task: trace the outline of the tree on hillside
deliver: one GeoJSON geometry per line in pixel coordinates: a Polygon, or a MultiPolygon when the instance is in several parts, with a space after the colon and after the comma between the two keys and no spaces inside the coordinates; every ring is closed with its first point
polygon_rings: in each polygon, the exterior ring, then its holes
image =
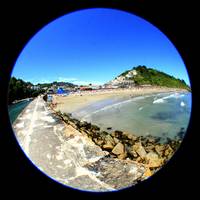
{"type": "Polygon", "coordinates": [[[9,84],[8,95],[8,102],[9,104],[13,102],[14,100],[18,100],[31,97],[35,97],[39,95],[39,94],[44,92],[44,90],[35,90],[30,87],[34,85],[33,84],[29,82],[26,82],[21,79],[16,79],[15,77],[11,77],[9,84]]]}

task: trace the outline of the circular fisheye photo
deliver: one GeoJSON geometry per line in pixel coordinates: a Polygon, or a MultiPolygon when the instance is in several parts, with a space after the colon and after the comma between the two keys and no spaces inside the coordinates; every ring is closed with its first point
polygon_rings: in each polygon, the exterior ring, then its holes
{"type": "Polygon", "coordinates": [[[13,131],[20,146],[33,165],[54,181],[62,184],[69,188],[93,192],[102,192],[115,191],[131,187],[151,177],[160,169],[165,166],[180,146],[186,133],[190,118],[192,103],[190,82],[186,68],[182,59],[175,47],[165,35],[153,25],[142,18],[121,10],[98,8],[93,8],[78,11],[62,16],[44,27],[29,41],[17,59],[10,78],[8,96],[8,109],[13,131]]]}

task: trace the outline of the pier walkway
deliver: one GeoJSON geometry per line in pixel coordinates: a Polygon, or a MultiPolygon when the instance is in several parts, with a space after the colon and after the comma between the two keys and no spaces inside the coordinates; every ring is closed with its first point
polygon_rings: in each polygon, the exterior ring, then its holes
{"type": "Polygon", "coordinates": [[[106,151],[102,151],[100,147],[96,146],[91,140],[73,128],[66,124],[55,115],[52,110],[48,108],[42,97],[37,97],[26,107],[13,124],[13,128],[19,143],[25,153],[35,166],[47,175],[57,181],[69,186],[83,190],[100,191],[104,191],[113,190],[119,187],[122,187],[123,181],[123,177],[126,178],[126,184],[131,184],[136,179],[142,175],[141,169],[132,163],[126,164],[125,171],[122,170],[125,165],[121,161],[111,160],[105,160],[107,153],[106,151]],[[92,167],[96,163],[103,168],[101,173],[95,171],[92,167]],[[117,166],[120,170],[116,172],[117,166]],[[118,177],[119,182],[115,181],[118,177]]]}

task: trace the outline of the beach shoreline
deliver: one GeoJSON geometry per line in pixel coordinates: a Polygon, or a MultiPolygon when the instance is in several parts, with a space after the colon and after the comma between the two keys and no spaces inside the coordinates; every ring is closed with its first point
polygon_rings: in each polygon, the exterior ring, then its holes
{"type": "Polygon", "coordinates": [[[91,91],[84,91],[72,93],[67,96],[65,96],[53,95],[53,99],[52,104],[54,107],[55,111],[60,111],[64,113],[72,113],[89,106],[98,102],[101,102],[107,100],[112,100],[116,99],[120,100],[142,96],[154,94],[173,92],[188,92],[187,90],[183,89],[176,88],[158,87],[137,87],[139,88],[118,89],[95,90],[91,91]]]}
{"type": "MultiPolygon", "coordinates": [[[[140,181],[144,180],[156,173],[159,169],[165,165],[178,149],[182,141],[183,137],[183,133],[177,134],[176,138],[172,139],[168,138],[165,142],[162,142],[162,138],[157,136],[148,135],[144,136],[138,136],[134,134],[124,131],[117,129],[112,129],[111,132],[103,130],[102,127],[92,123],[92,122],[83,121],[76,118],[70,114],[72,112],[68,112],[58,109],[60,102],[57,100],[65,100],[64,105],[60,104],[64,107],[69,107],[68,111],[73,108],[70,108],[70,102],[75,101],[77,102],[81,100],[84,103],[80,104],[85,106],[98,101],[103,101],[109,98],[113,98],[117,96],[132,95],[135,97],[162,93],[180,93],[187,92],[186,90],[170,88],[145,88],[137,90],[120,90],[106,91],[98,93],[84,92],[81,94],[73,94],[65,97],[59,96],[54,96],[54,103],[56,99],[58,104],[54,109],[50,103],[52,109],[55,113],[66,125],[70,130],[67,134],[73,135],[75,132],[86,137],[97,146],[101,148],[102,151],[107,152],[107,154],[102,160],[104,164],[105,158],[108,162],[112,162],[113,160],[123,162],[133,162],[141,167],[144,167],[144,171],[141,177],[136,180],[140,181]]],[[[93,164],[89,163],[83,167],[85,167],[91,169],[95,168],[101,164],[101,159],[93,164]]],[[[98,173],[101,173],[101,167],[98,168],[98,173]]],[[[79,106],[75,104],[73,110],[79,106]]]]}

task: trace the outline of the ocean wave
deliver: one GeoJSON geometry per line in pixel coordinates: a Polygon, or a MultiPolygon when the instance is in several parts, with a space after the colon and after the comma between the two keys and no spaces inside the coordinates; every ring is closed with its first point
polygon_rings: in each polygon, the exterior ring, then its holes
{"type": "Polygon", "coordinates": [[[99,112],[105,111],[111,108],[114,108],[126,103],[133,101],[133,99],[128,99],[130,100],[127,100],[120,102],[110,105],[104,107],[94,111],[86,115],[81,119],[84,120],[85,120],[90,117],[90,116],[99,112]]]}
{"type": "MultiPolygon", "coordinates": [[[[121,106],[128,103],[144,99],[148,97],[152,97],[155,96],[154,99],[153,103],[165,103],[166,101],[166,99],[173,98],[177,98],[175,99],[182,97],[183,95],[179,93],[168,93],[168,96],[165,96],[161,98],[157,98],[157,97],[163,94],[154,94],[141,96],[135,97],[133,97],[130,99],[123,100],[112,104],[106,105],[103,107],[92,110],[94,111],[85,109],[84,110],[82,114],[81,112],[82,120],[90,119],[91,116],[95,114],[103,111],[107,111],[109,109],[115,108],[116,110],[116,107],[120,109],[121,106]]],[[[141,107],[137,110],[142,110],[143,108],[144,107],[141,107]]]]}
{"type": "MultiPolygon", "coordinates": [[[[139,100],[144,99],[151,96],[152,95],[144,95],[146,96],[142,96],[134,97],[130,99],[122,101],[109,105],[103,107],[88,114],[82,117],[82,120],[86,120],[87,119],[94,114],[98,113],[99,112],[105,111],[112,108],[116,108],[116,107],[120,108],[121,105],[129,103],[135,101],[139,100]]],[[[139,108],[140,110],[144,108],[139,108]]]]}
{"type": "Polygon", "coordinates": [[[153,104],[158,103],[165,103],[166,101],[165,100],[172,98],[178,99],[185,96],[186,95],[178,93],[174,93],[172,94],[171,94],[167,96],[161,97],[163,98],[158,98],[158,100],[155,96],[153,103],[153,104]]]}
{"type": "Polygon", "coordinates": [[[160,103],[164,103],[166,101],[162,98],[158,99],[157,99],[153,101],[153,104],[160,103]]]}

